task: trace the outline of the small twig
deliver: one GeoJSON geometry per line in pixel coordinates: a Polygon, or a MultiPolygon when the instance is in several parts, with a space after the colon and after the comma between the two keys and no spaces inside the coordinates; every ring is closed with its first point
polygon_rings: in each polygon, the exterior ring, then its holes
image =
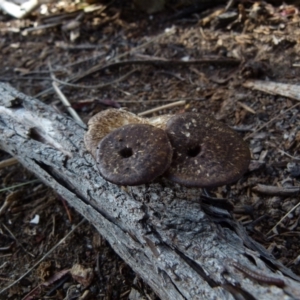
{"type": "MultiPolygon", "coordinates": [[[[207,99],[201,98],[175,98],[171,99],[173,98],[169,99],[150,99],[144,100],[143,104],[153,103],[160,102],[170,102],[187,101],[204,101],[207,99]]],[[[121,99],[119,100],[115,99],[114,101],[118,103],[141,103],[141,100],[127,100],[121,99]]]]}
{"type": "Polygon", "coordinates": [[[256,192],[268,195],[277,196],[289,196],[296,195],[300,193],[300,187],[281,187],[266,185],[262,184],[258,184],[251,189],[255,192],[256,192]]]}
{"type": "Polygon", "coordinates": [[[237,101],[237,104],[241,107],[245,109],[247,111],[253,114],[256,114],[256,112],[250,107],[246,104],[239,101],[237,101]]]}
{"type": "Polygon", "coordinates": [[[280,149],[277,150],[283,155],[285,155],[293,159],[294,160],[299,160],[300,162],[300,157],[295,157],[280,149]]]}
{"type": "Polygon", "coordinates": [[[161,110],[176,107],[174,106],[185,105],[186,103],[186,101],[180,101],[176,102],[160,106],[143,112],[139,113],[138,116],[143,116],[148,115],[161,110]]]}
{"type": "Polygon", "coordinates": [[[278,114],[270,120],[264,124],[248,135],[243,139],[246,140],[250,138],[251,137],[252,137],[258,132],[270,124],[274,121],[281,117],[289,111],[295,108],[300,105],[300,103],[296,103],[296,104],[287,109],[283,112],[278,114]]]}
{"type": "MultiPolygon", "coordinates": [[[[138,50],[139,50],[147,46],[152,43],[156,42],[157,41],[161,38],[168,35],[174,34],[175,30],[174,26],[169,30],[167,30],[161,34],[138,46],[112,58],[111,61],[117,61],[121,58],[131,54],[138,50]]],[[[84,72],[79,75],[75,75],[74,77],[70,79],[70,82],[75,82],[80,79],[85,77],[86,76],[96,72],[103,68],[103,62],[100,62],[100,63],[94,66],[85,72],[84,72]]],[[[36,97],[40,97],[42,95],[46,94],[50,91],[52,91],[52,87],[34,96],[36,97]]]]}
{"type": "Polygon", "coordinates": [[[241,61],[234,59],[223,58],[213,57],[202,58],[204,59],[178,60],[169,60],[164,58],[160,58],[139,60],[128,60],[109,63],[105,65],[101,64],[91,68],[82,74],[76,75],[70,80],[75,82],[84,77],[92,74],[96,72],[102,71],[108,68],[112,68],[124,66],[129,65],[147,65],[168,66],[172,66],[201,64],[234,65],[239,65],[241,61]]]}
{"type": "Polygon", "coordinates": [[[22,33],[22,35],[26,35],[30,32],[41,30],[47,29],[51,28],[56,27],[62,24],[62,21],[59,22],[50,24],[48,24],[40,25],[35,27],[31,27],[23,30],[22,33]]]}
{"type": "Polygon", "coordinates": [[[21,280],[27,275],[37,266],[49,255],[61,244],[85,221],[85,219],[83,219],[75,226],[74,226],[72,230],[63,238],[52,248],[39,260],[27,271],[25,273],[12,283],[0,291],[0,295],[1,294],[12,287],[13,286],[21,280]]]}
{"type": "Polygon", "coordinates": [[[111,85],[115,84],[122,81],[137,71],[139,71],[136,69],[134,70],[132,70],[124,75],[118,78],[107,83],[95,85],[91,85],[87,86],[88,85],[82,85],[69,83],[65,81],[60,80],[56,78],[54,79],[56,82],[61,84],[64,85],[76,88],[91,89],[99,89],[104,88],[111,85]]]}
{"type": "Polygon", "coordinates": [[[268,235],[281,223],[282,223],[283,220],[291,213],[299,206],[300,206],[300,202],[296,205],[281,218],[280,221],[275,224],[275,226],[274,226],[268,231],[266,235],[268,235]]]}
{"type": "Polygon", "coordinates": [[[10,166],[14,165],[18,163],[18,160],[16,158],[12,157],[12,158],[7,159],[0,162],[0,169],[10,166]]]}
{"type": "Polygon", "coordinates": [[[225,8],[225,11],[227,11],[231,8],[232,8],[235,3],[235,1],[233,0],[229,0],[225,8]]]}

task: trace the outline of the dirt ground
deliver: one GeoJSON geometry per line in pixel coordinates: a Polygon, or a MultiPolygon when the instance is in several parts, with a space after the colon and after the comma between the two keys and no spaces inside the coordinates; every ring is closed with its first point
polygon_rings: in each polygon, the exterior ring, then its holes
{"type": "MultiPolygon", "coordinates": [[[[147,116],[188,111],[196,111],[213,116],[239,132],[249,144],[253,159],[247,173],[234,185],[221,187],[209,191],[212,196],[229,199],[234,205],[234,216],[246,227],[249,234],[271,252],[278,259],[300,276],[300,207],[299,203],[300,185],[300,88],[298,84],[300,72],[300,15],[297,7],[290,5],[274,6],[269,3],[245,2],[231,6],[225,13],[225,5],[184,16],[176,15],[186,7],[172,6],[154,15],[148,15],[134,8],[131,2],[124,1],[88,3],[77,1],[58,1],[51,4],[43,4],[39,9],[23,20],[16,20],[0,12],[0,81],[7,82],[24,93],[38,98],[63,113],[67,111],[51,88],[53,79],[60,80],[60,87],[84,122],[97,112],[110,107],[123,107],[134,113],[145,112],[147,116]],[[82,10],[93,4],[93,10],[82,10]],[[168,108],[160,108],[167,104],[174,104],[168,108]],[[145,111],[157,108],[154,113],[145,111]],[[278,83],[289,84],[282,87],[278,83]]],[[[113,251],[92,226],[85,222],[76,227],[82,219],[60,196],[39,181],[19,164],[0,168],[0,299],[126,299],[136,291],[140,294],[137,299],[158,299],[151,290],[113,251]]],[[[7,153],[0,152],[2,162],[11,157],[7,153]]]]}

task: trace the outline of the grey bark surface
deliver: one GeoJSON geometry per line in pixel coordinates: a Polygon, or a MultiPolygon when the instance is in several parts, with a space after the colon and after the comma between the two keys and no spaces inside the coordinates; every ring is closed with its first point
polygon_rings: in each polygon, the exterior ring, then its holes
{"type": "Polygon", "coordinates": [[[249,237],[242,226],[234,220],[226,210],[201,203],[201,191],[197,189],[187,189],[161,179],[154,183],[135,187],[121,187],[108,183],[98,174],[93,157],[86,150],[83,140],[84,130],[74,121],[66,116],[57,114],[52,108],[33,98],[21,93],[4,83],[0,83],[0,148],[16,158],[46,184],[50,186],[91,223],[128,265],[147,282],[161,299],[300,299],[300,279],[270,255],[264,248],[249,237]]]}

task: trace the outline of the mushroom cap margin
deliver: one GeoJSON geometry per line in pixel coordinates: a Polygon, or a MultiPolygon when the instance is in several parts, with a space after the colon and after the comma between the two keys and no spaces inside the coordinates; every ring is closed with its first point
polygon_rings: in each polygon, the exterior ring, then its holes
{"type": "Polygon", "coordinates": [[[173,159],[170,167],[166,173],[166,177],[170,180],[189,187],[202,187],[206,188],[219,186],[232,183],[236,181],[247,171],[250,160],[250,151],[247,145],[237,133],[222,123],[208,116],[197,113],[185,113],[174,116],[167,121],[166,129],[168,136],[174,151],[173,159]]]}
{"type": "Polygon", "coordinates": [[[129,124],[114,130],[103,138],[98,144],[96,158],[97,162],[97,166],[101,175],[107,180],[115,184],[133,186],[148,183],[164,173],[169,167],[171,163],[173,151],[166,132],[161,129],[148,124],[129,124]]]}

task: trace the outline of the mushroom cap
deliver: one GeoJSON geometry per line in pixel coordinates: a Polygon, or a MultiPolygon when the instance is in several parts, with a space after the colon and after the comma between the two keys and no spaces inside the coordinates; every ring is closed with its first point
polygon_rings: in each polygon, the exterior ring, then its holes
{"type": "Polygon", "coordinates": [[[166,174],[167,178],[173,181],[189,187],[215,187],[231,183],[239,179],[247,171],[250,160],[250,152],[248,146],[237,133],[222,123],[210,117],[196,113],[186,113],[172,117],[167,123],[166,130],[170,141],[174,151],[172,163],[166,174]]]}
{"type": "Polygon", "coordinates": [[[98,143],[108,134],[115,129],[120,127],[124,125],[130,124],[147,123],[145,119],[139,117],[134,114],[127,111],[115,109],[108,109],[98,113],[91,118],[88,122],[88,130],[84,136],[84,140],[87,150],[92,154],[95,159],[96,157],[96,151],[98,143]]]}
{"type": "Polygon", "coordinates": [[[114,130],[103,138],[98,145],[96,158],[98,168],[101,174],[106,180],[119,185],[128,185],[133,186],[148,183],[164,173],[170,165],[173,152],[172,147],[168,139],[167,134],[163,130],[148,124],[129,124],[114,130]]]}

